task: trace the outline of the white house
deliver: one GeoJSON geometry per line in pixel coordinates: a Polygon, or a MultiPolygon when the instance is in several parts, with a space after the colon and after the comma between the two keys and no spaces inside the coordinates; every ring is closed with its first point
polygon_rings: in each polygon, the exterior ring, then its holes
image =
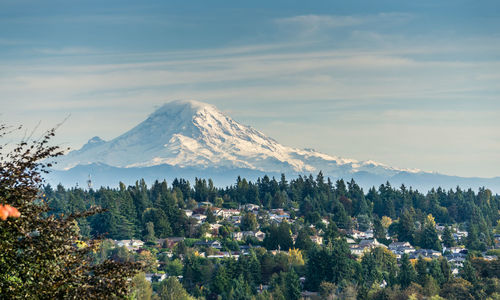
{"type": "Polygon", "coordinates": [[[119,240],[113,241],[114,243],[117,247],[125,247],[130,251],[135,251],[141,248],[144,244],[144,242],[140,240],[136,240],[132,239],[133,240],[119,240]]]}
{"type": "Polygon", "coordinates": [[[323,243],[323,237],[316,235],[312,236],[310,236],[311,241],[319,245],[322,245],[323,243]]]}
{"type": "Polygon", "coordinates": [[[358,244],[349,246],[350,249],[352,254],[359,256],[363,255],[365,251],[368,251],[374,248],[379,247],[386,248],[388,247],[383,244],[379,243],[376,239],[365,239],[367,240],[363,240],[358,244]]]}
{"type": "Polygon", "coordinates": [[[152,282],[160,282],[167,278],[166,274],[164,273],[146,273],[145,276],[147,281],[152,282]]]}

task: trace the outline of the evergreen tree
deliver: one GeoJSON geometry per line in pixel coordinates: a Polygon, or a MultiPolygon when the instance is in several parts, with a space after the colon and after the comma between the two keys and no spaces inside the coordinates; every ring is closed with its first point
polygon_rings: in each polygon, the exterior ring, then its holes
{"type": "Polygon", "coordinates": [[[404,288],[408,287],[413,282],[416,280],[416,272],[414,268],[409,259],[409,255],[405,253],[402,258],[401,263],[400,271],[398,275],[398,280],[400,285],[404,288]]]}
{"type": "Polygon", "coordinates": [[[212,209],[211,208],[207,208],[206,213],[206,219],[205,221],[210,224],[213,224],[217,222],[216,217],[213,213],[212,209]]]}
{"type": "Polygon", "coordinates": [[[380,241],[384,241],[386,239],[386,235],[385,228],[383,227],[381,222],[379,218],[378,217],[374,217],[373,220],[373,228],[374,226],[373,232],[374,238],[380,241]]]}
{"type": "Polygon", "coordinates": [[[141,300],[151,300],[152,298],[153,291],[150,282],[146,281],[145,273],[142,272],[138,274],[132,279],[132,283],[134,287],[132,293],[134,299],[141,300]]]}
{"type": "Polygon", "coordinates": [[[240,275],[237,279],[233,279],[231,285],[232,287],[227,297],[227,299],[234,300],[250,300],[251,298],[252,292],[251,294],[250,288],[246,281],[244,279],[242,275],[240,275]]]}
{"type": "Polygon", "coordinates": [[[426,219],[423,230],[420,234],[419,243],[422,248],[431,249],[433,249],[437,251],[441,251],[442,249],[441,245],[435,226],[434,218],[429,214],[426,219]]]}
{"type": "Polygon", "coordinates": [[[299,278],[293,268],[287,274],[285,279],[286,279],[285,283],[286,287],[286,291],[287,299],[293,300],[297,300],[300,299],[301,295],[301,291],[299,278]]]}
{"type": "Polygon", "coordinates": [[[463,263],[463,267],[460,273],[461,277],[470,282],[474,284],[477,282],[477,272],[474,268],[469,259],[468,259],[463,263]]]}
{"type": "Polygon", "coordinates": [[[180,283],[176,277],[169,277],[168,279],[164,280],[159,284],[158,291],[158,295],[161,300],[194,300],[195,298],[189,295],[180,283]]]}
{"type": "Polygon", "coordinates": [[[442,284],[448,282],[452,276],[451,268],[446,258],[442,257],[439,260],[441,271],[441,272],[443,275],[443,279],[444,281],[440,283],[442,284]]]}
{"type": "Polygon", "coordinates": [[[241,220],[241,224],[240,227],[242,231],[253,231],[257,229],[258,228],[258,224],[255,213],[250,212],[248,212],[244,214],[241,220]]]}
{"type": "Polygon", "coordinates": [[[420,255],[416,263],[415,267],[417,274],[417,282],[421,285],[423,286],[425,283],[425,279],[427,275],[427,263],[420,255]]]}
{"type": "Polygon", "coordinates": [[[314,246],[312,240],[311,240],[307,231],[308,230],[302,229],[301,229],[298,234],[295,243],[295,247],[302,250],[308,251],[312,247],[314,246]]]}
{"type": "Polygon", "coordinates": [[[400,241],[407,241],[411,243],[413,243],[414,234],[415,228],[415,226],[412,214],[409,210],[404,210],[404,211],[400,217],[400,219],[398,223],[398,227],[397,233],[399,242],[400,241]]]}
{"type": "Polygon", "coordinates": [[[261,265],[259,260],[256,255],[255,251],[251,250],[250,253],[250,259],[248,265],[248,269],[247,269],[250,276],[251,281],[253,284],[255,286],[261,283],[261,265]]]}
{"type": "Polygon", "coordinates": [[[172,235],[172,231],[167,217],[164,211],[160,209],[154,208],[149,208],[144,211],[143,215],[143,219],[144,225],[151,221],[154,225],[155,233],[158,238],[164,238],[172,235]]]}
{"type": "Polygon", "coordinates": [[[445,247],[454,247],[456,244],[455,240],[452,235],[452,231],[451,231],[449,226],[446,226],[443,232],[442,237],[443,243],[445,247]]]}
{"type": "Polygon", "coordinates": [[[146,233],[144,237],[144,240],[149,243],[153,243],[154,244],[156,240],[155,232],[154,228],[154,224],[152,222],[148,222],[147,224],[146,222],[146,233]]]}
{"type": "Polygon", "coordinates": [[[230,288],[230,283],[231,278],[230,277],[227,273],[226,268],[222,265],[220,265],[217,270],[214,278],[212,281],[211,291],[217,294],[218,295],[222,295],[228,293],[230,288]]]}

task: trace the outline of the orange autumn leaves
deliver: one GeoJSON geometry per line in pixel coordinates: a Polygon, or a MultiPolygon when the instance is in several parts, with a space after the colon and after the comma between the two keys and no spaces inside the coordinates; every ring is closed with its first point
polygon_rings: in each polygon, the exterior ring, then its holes
{"type": "Polygon", "coordinates": [[[5,220],[9,217],[11,217],[18,218],[20,215],[20,213],[17,208],[11,206],[7,204],[5,205],[0,205],[0,218],[1,220],[5,220]]]}

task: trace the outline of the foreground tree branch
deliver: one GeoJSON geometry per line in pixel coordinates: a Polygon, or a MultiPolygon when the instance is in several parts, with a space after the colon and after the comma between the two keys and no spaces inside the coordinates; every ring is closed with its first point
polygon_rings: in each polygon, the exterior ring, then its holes
{"type": "MultiPolygon", "coordinates": [[[[100,208],[94,207],[89,210],[65,216],[57,216],[50,214],[48,205],[44,202],[44,195],[40,193],[43,182],[42,174],[47,173],[52,164],[51,159],[64,154],[58,146],[50,146],[49,141],[55,134],[55,129],[50,129],[38,140],[21,141],[10,150],[6,150],[7,144],[0,144],[0,206],[16,208],[17,212],[9,208],[10,215],[18,217],[0,221],[0,296],[6,299],[53,299],[60,298],[69,299],[124,298],[129,292],[129,280],[141,267],[134,263],[123,263],[107,260],[99,264],[93,264],[89,254],[98,249],[100,241],[95,239],[81,241],[76,219],[102,212],[100,208]]],[[[0,140],[16,129],[0,125],[0,140]]]]}

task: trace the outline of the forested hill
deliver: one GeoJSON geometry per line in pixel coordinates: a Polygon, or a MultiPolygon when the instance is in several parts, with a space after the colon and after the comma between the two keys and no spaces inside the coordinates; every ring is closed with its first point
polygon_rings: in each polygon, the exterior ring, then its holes
{"type": "MultiPolygon", "coordinates": [[[[493,243],[492,229],[499,220],[500,196],[492,194],[490,190],[482,188],[478,191],[457,189],[453,190],[433,189],[424,193],[404,187],[394,187],[387,183],[364,192],[354,180],[347,182],[340,180],[333,182],[320,173],[315,177],[299,177],[288,182],[284,175],[278,180],[264,176],[253,183],[238,177],[235,184],[226,188],[216,188],[212,180],[196,179],[193,185],[183,179],[175,179],[170,185],[165,182],[156,182],[149,188],[143,179],[128,187],[121,183],[118,189],[103,188],[87,191],[80,188],[65,189],[62,185],[54,188],[49,185],[45,187],[45,195],[55,213],[66,213],[83,210],[91,206],[97,205],[108,209],[107,213],[91,217],[79,224],[83,235],[97,235],[104,234],[113,239],[144,238],[147,233],[146,224],[152,221],[157,239],[172,236],[198,237],[204,234],[183,211],[197,209],[200,202],[210,202],[215,206],[227,208],[238,208],[242,205],[250,203],[258,205],[267,210],[281,208],[290,212],[292,219],[299,220],[305,224],[313,224],[323,228],[321,220],[326,219],[334,222],[339,228],[348,229],[356,225],[352,222],[354,216],[358,220],[368,219],[369,223],[385,216],[395,220],[399,218],[400,222],[394,222],[391,229],[397,230],[397,226],[405,226],[406,235],[413,243],[418,237],[418,224],[424,224],[427,215],[431,214],[437,223],[448,224],[463,224],[469,232],[478,233],[474,248],[484,248],[493,243]],[[401,224],[405,220],[411,220],[411,224],[401,224]]],[[[267,224],[263,223],[261,227],[263,231],[269,230],[267,224]]]]}

